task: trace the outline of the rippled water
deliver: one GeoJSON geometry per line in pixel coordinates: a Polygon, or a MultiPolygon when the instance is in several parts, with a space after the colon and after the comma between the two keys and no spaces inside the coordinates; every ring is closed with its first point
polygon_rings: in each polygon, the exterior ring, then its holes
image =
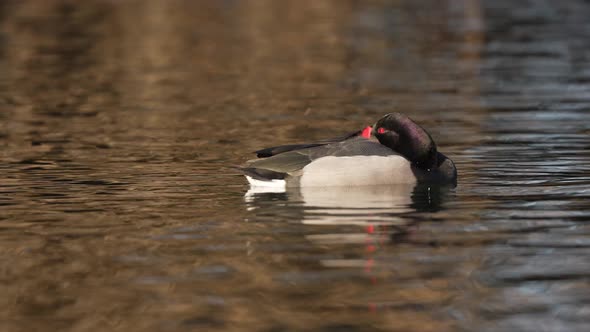
{"type": "Polygon", "coordinates": [[[590,36],[590,2],[578,1],[389,1],[37,1],[0,2],[0,321],[2,331],[94,330],[133,331],[590,331],[590,36]],[[331,189],[265,193],[249,192],[245,180],[232,167],[252,157],[249,152],[269,145],[311,141],[359,129],[392,110],[405,112],[430,131],[442,151],[456,162],[460,174],[457,188],[419,187],[331,189]]]}

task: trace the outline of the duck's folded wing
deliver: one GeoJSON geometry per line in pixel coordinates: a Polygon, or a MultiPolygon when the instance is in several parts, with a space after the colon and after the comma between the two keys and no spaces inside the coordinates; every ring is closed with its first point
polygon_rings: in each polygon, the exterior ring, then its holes
{"type": "Polygon", "coordinates": [[[291,175],[302,169],[313,160],[310,151],[311,149],[303,149],[299,150],[284,152],[269,158],[257,159],[248,161],[242,170],[246,171],[247,170],[254,171],[263,177],[269,179],[282,179],[287,175],[291,175]]]}
{"type": "Polygon", "coordinates": [[[270,157],[287,152],[299,150],[331,144],[341,142],[347,140],[351,138],[358,137],[362,132],[361,130],[343,135],[329,139],[321,140],[317,142],[304,144],[300,144],[284,145],[272,147],[267,148],[255,151],[258,158],[266,158],[270,157]]]}
{"type": "Polygon", "coordinates": [[[298,144],[286,145],[271,147],[255,151],[258,158],[266,158],[270,157],[287,152],[304,149],[324,145],[329,143],[312,143],[308,144],[298,144]]]}
{"type": "Polygon", "coordinates": [[[357,138],[334,144],[329,144],[285,152],[266,158],[250,160],[240,169],[247,175],[260,180],[283,179],[289,175],[297,175],[303,168],[316,159],[329,156],[340,157],[350,157],[362,155],[385,156],[396,154],[394,151],[376,142],[360,138],[357,138]]]}

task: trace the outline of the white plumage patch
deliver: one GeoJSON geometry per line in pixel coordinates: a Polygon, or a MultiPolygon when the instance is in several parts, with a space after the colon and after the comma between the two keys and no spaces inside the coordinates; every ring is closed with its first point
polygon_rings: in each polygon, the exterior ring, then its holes
{"type": "Polygon", "coordinates": [[[246,175],[246,177],[251,187],[260,187],[270,189],[282,189],[284,192],[286,185],[286,181],[284,180],[275,179],[267,181],[263,180],[258,180],[246,175]]]}
{"type": "Polygon", "coordinates": [[[412,171],[411,163],[401,155],[392,155],[388,156],[360,156],[342,157],[328,156],[317,159],[303,168],[303,175],[300,182],[300,187],[331,186],[352,186],[373,185],[412,184],[417,182],[416,177],[412,171]]]}

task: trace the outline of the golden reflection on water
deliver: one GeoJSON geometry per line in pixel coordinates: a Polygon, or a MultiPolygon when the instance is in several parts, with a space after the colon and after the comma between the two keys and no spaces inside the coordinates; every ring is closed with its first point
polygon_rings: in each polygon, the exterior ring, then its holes
{"type": "Polygon", "coordinates": [[[587,61],[583,53],[590,34],[584,24],[590,9],[582,2],[552,3],[560,12],[508,1],[155,1],[7,1],[0,4],[0,232],[1,271],[0,330],[201,330],[434,331],[514,329],[533,332],[546,325],[564,330],[584,330],[587,269],[588,130],[587,61]],[[458,189],[397,187],[392,191],[253,193],[244,197],[247,182],[230,167],[250,158],[250,152],[266,146],[322,139],[363,127],[393,109],[407,113],[431,132],[441,150],[455,161],[460,172],[458,189]],[[567,13],[567,24],[556,19],[554,12],[567,13]]]}

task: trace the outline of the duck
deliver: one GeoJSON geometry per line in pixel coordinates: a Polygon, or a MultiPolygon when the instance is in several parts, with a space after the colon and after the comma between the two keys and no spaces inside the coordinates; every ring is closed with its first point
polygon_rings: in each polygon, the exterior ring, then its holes
{"type": "Polygon", "coordinates": [[[413,184],[424,183],[457,185],[457,170],[453,161],[438,150],[437,146],[429,133],[409,117],[399,112],[394,112],[385,115],[372,126],[334,138],[310,143],[275,146],[255,151],[257,159],[250,160],[238,168],[245,176],[251,187],[276,188],[280,189],[298,187],[345,187],[359,186],[413,184]]]}

